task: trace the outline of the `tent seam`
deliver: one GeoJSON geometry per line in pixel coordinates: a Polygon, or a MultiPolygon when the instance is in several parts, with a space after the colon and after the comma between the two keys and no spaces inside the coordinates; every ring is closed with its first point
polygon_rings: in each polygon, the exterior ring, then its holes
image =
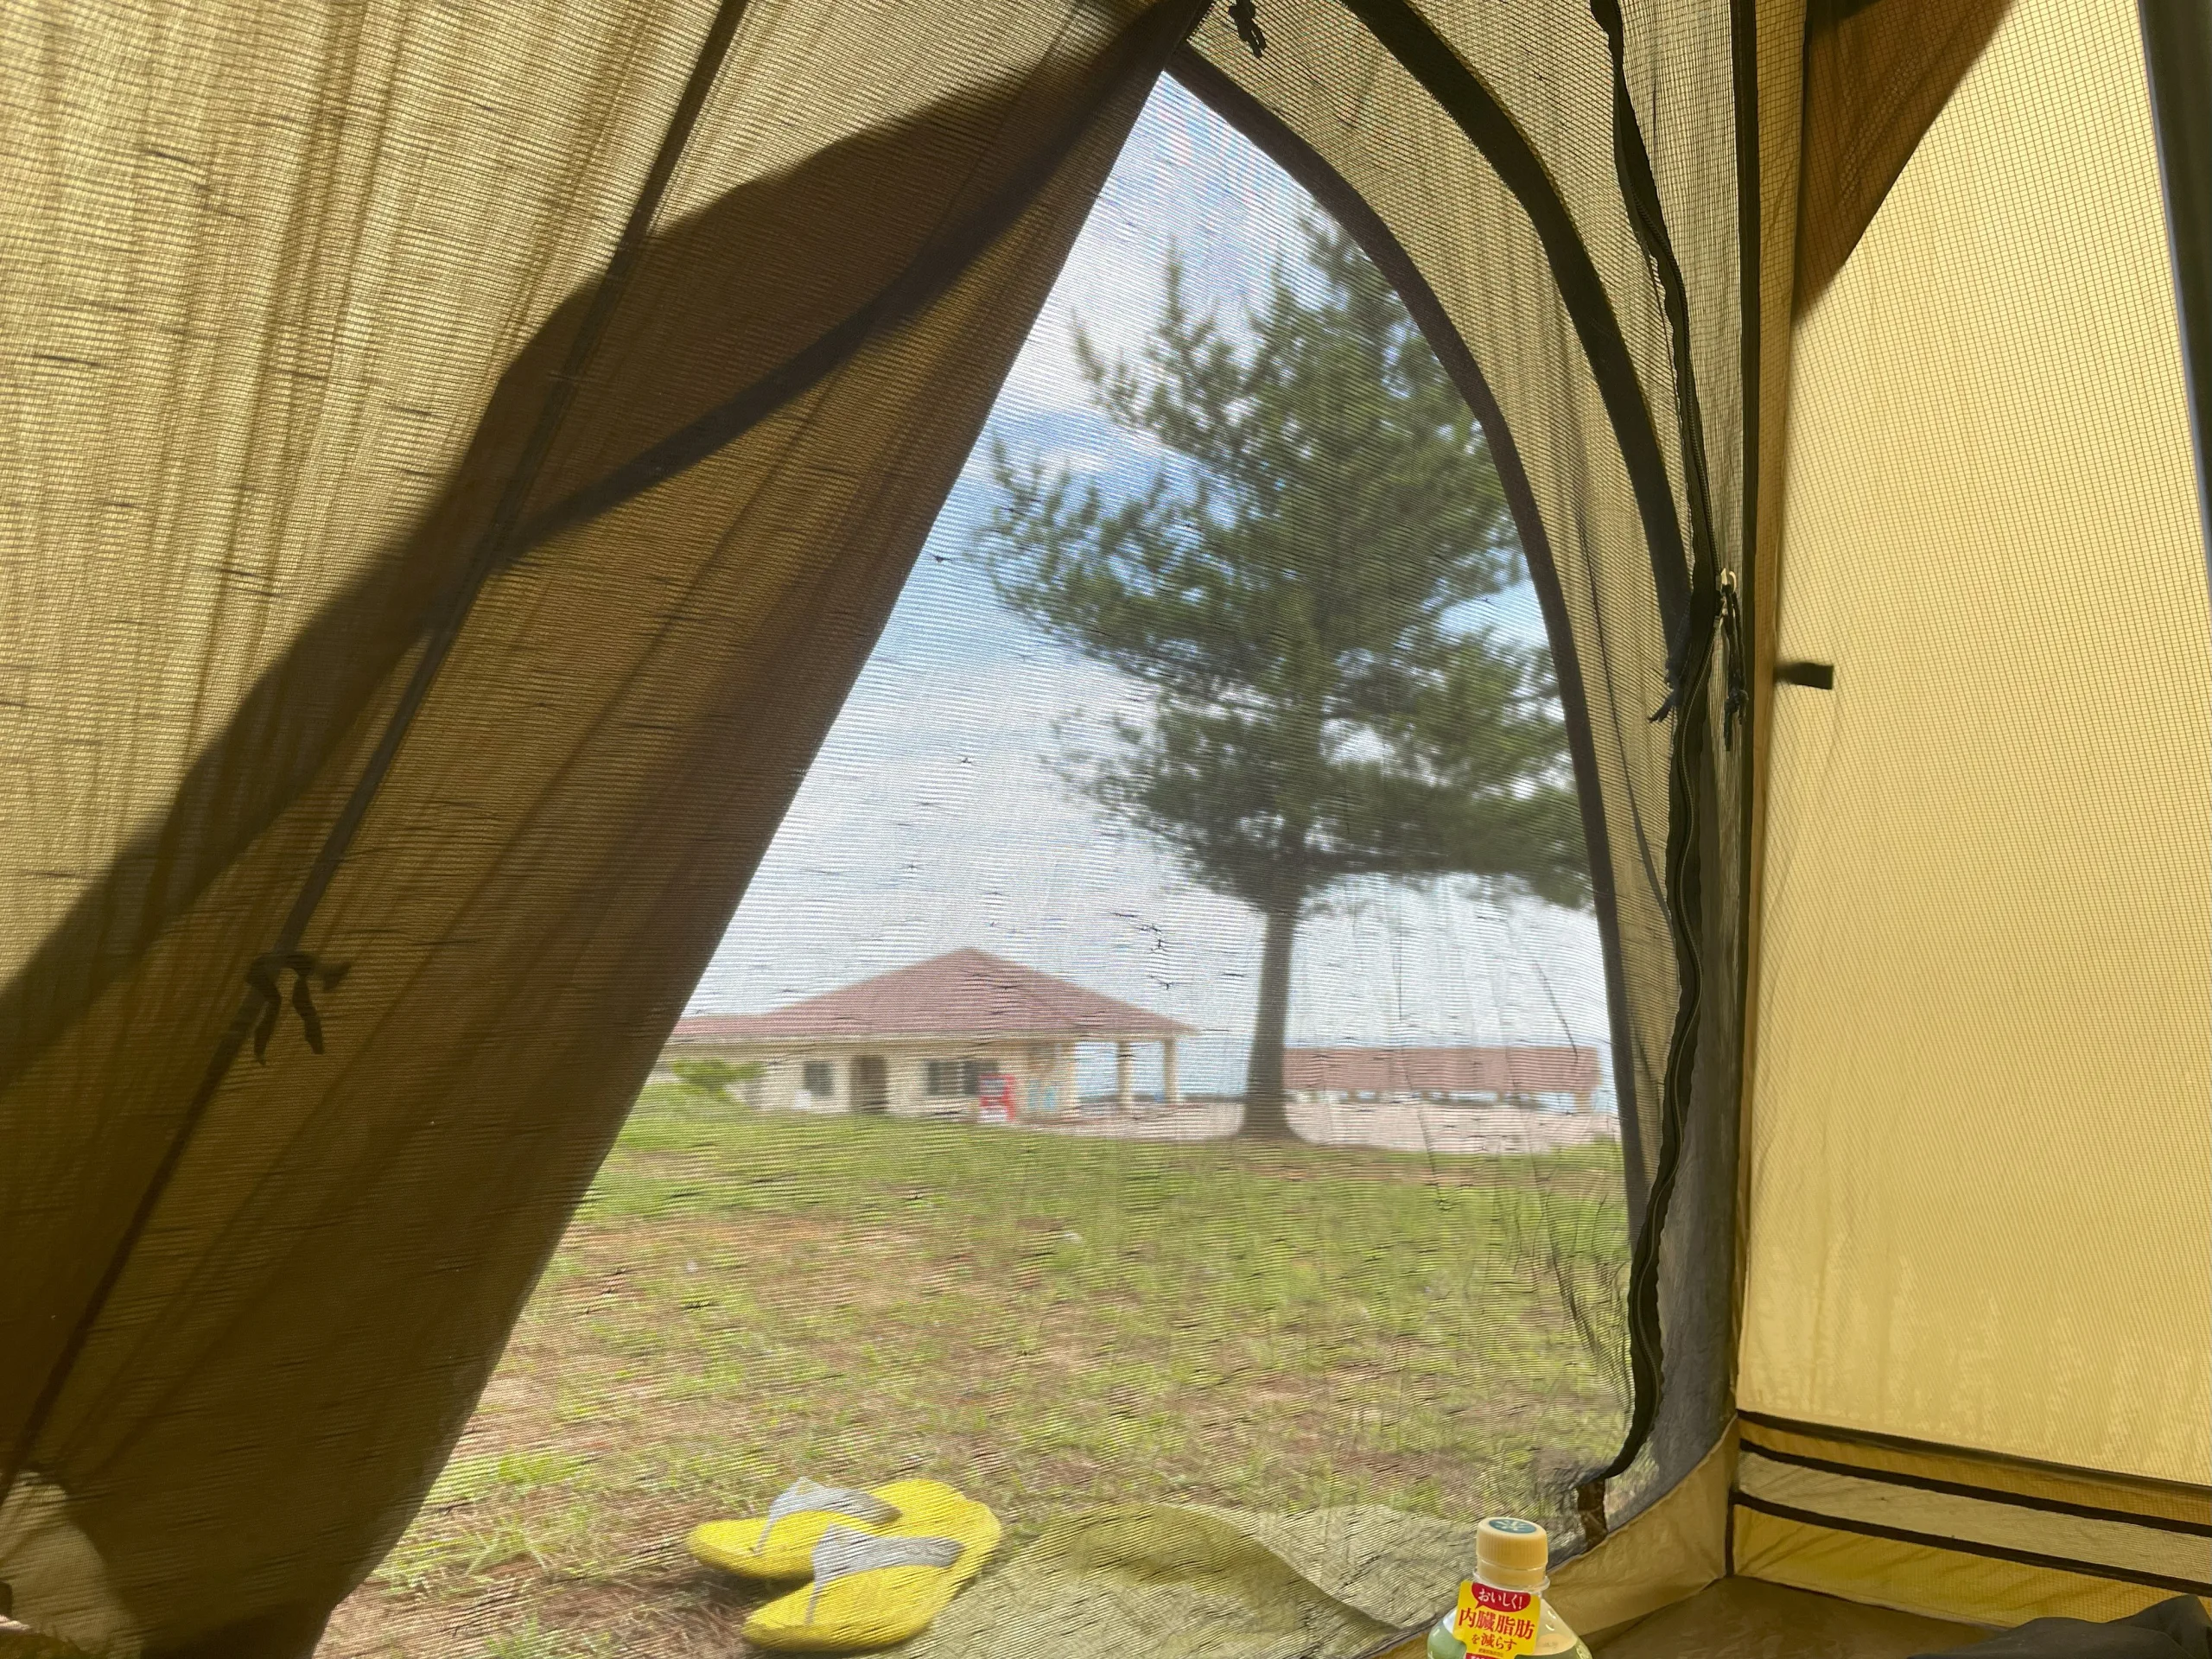
{"type": "Polygon", "coordinates": [[[1961,1458],[2088,1480],[2152,1487],[2194,1497],[2212,1498],[2212,1485],[2089,1467],[1847,1427],[1818,1423],[1742,1408],[1736,1414],[1743,1422],[1783,1433],[1871,1446],[1909,1452],[1961,1458]]]}

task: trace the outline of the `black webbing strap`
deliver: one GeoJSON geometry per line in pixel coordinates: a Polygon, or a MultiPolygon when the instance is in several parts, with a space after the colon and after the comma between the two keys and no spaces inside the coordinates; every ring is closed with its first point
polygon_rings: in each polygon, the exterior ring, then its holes
{"type": "Polygon", "coordinates": [[[1649,547],[1656,600],[1669,639],[1681,639],[1689,626],[1688,569],[1678,511],[1641,381],[1605,287],[1561,196],[1532,143],[1486,85],[1408,0],[1341,0],[1465,134],[1523,208],[1541,244],[1563,307],[1574,327],[1618,445],[1649,547]]]}

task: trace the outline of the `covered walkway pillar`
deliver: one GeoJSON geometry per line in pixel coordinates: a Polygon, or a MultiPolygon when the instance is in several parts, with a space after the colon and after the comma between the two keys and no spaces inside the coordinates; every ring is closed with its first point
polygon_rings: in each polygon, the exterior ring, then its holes
{"type": "Polygon", "coordinates": [[[1165,1103],[1171,1106],[1181,1103],[1176,1039],[1171,1037],[1161,1039],[1162,1097],[1165,1103]]]}
{"type": "Polygon", "coordinates": [[[1133,1045],[1126,1040],[1116,1041],[1116,1102],[1117,1110],[1124,1115],[1129,1113],[1133,1107],[1133,1045]]]}

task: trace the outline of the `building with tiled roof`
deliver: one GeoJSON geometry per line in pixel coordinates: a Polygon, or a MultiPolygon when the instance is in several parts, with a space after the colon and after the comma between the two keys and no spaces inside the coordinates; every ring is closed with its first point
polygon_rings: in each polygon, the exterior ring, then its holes
{"type": "Polygon", "coordinates": [[[747,1097],[767,1109],[1052,1116],[1076,1109],[1076,1045],[1109,1042],[1116,1047],[1117,1100],[1125,1109],[1132,1103],[1133,1050],[1140,1042],[1160,1045],[1164,1097],[1179,1099],[1175,1042],[1192,1027],[976,949],[962,949],[760,1014],[697,1014],[678,1022],[664,1056],[664,1064],[693,1058],[724,1058],[747,1068],[747,1097]]]}

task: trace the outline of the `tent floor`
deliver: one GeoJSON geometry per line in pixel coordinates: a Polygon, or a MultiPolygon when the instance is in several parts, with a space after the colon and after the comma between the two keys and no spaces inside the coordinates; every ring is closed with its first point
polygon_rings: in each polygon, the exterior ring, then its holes
{"type": "Polygon", "coordinates": [[[1910,1659],[1913,1655],[1957,1648],[1983,1638],[1990,1632],[1973,1627],[1868,1606],[1750,1579],[1731,1578],[1715,1583],[1696,1595],[1610,1632],[1591,1644],[1600,1659],[1910,1659]]]}

